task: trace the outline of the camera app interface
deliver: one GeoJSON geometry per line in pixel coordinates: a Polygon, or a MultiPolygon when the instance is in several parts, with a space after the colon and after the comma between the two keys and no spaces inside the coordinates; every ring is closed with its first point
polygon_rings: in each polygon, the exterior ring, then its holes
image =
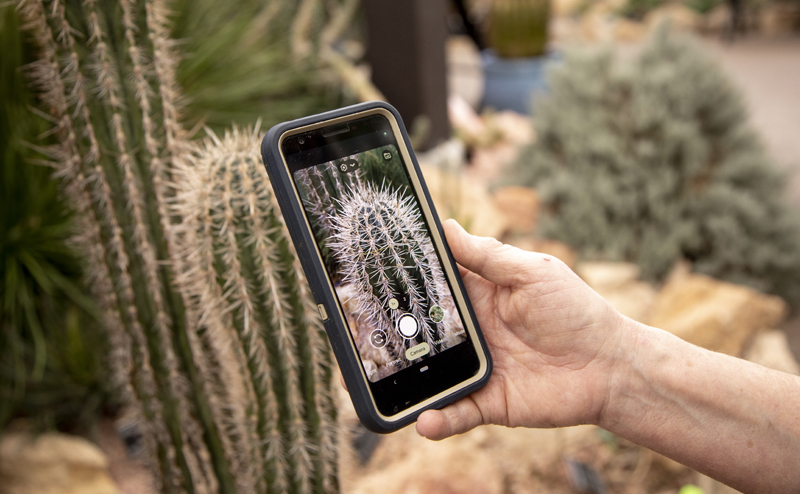
{"type": "MultiPolygon", "coordinates": [[[[390,132],[380,132],[382,146],[293,170],[293,177],[320,250],[369,380],[376,382],[467,340],[465,329],[432,242],[428,227],[390,132]]],[[[338,149],[347,150],[345,145],[338,149]]]]}

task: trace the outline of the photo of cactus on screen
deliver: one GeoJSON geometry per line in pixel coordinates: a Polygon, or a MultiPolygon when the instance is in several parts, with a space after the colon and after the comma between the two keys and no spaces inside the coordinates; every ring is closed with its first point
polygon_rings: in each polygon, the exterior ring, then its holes
{"type": "Polygon", "coordinates": [[[395,145],[390,145],[302,169],[294,173],[295,182],[326,266],[369,379],[375,382],[466,340],[465,330],[431,240],[430,233],[395,145]]]}

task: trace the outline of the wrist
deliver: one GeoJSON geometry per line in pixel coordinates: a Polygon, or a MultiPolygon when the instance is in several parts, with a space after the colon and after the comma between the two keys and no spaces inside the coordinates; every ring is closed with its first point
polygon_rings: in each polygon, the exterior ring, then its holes
{"type": "Polygon", "coordinates": [[[596,425],[610,431],[615,431],[622,418],[630,413],[627,409],[631,404],[630,398],[635,395],[642,384],[640,369],[637,360],[643,346],[650,346],[653,339],[658,337],[656,330],[625,316],[620,316],[615,333],[616,344],[609,358],[610,363],[605,400],[597,419],[596,425]]]}

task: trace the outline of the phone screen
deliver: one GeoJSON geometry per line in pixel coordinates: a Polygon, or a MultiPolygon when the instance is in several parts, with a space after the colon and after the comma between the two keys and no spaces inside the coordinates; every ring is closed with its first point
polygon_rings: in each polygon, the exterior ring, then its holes
{"type": "MultiPolygon", "coordinates": [[[[331,283],[334,288],[368,380],[385,386],[373,386],[373,391],[396,389],[398,375],[406,374],[406,380],[418,381],[438,355],[452,354],[451,358],[439,361],[437,374],[448,373],[452,378],[465,372],[453,369],[465,359],[454,349],[461,347],[474,353],[460,310],[454,299],[451,285],[444,273],[441,258],[432,240],[428,221],[420,208],[420,200],[412,184],[389,121],[381,114],[287,138],[281,146],[331,283]]],[[[422,401],[426,392],[409,394],[410,402],[422,401]]],[[[478,367],[470,362],[467,373],[476,371],[478,367]]]]}

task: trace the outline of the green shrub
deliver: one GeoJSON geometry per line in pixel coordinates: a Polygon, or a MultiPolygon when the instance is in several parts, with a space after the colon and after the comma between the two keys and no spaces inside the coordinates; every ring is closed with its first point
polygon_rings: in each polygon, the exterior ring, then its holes
{"type": "Polygon", "coordinates": [[[627,62],[616,60],[608,50],[569,53],[564,63],[550,72],[550,93],[537,110],[538,142],[522,152],[514,170],[518,180],[539,190],[544,206],[541,234],[573,245],[585,257],[636,262],[647,279],[661,280],[679,258],[691,260],[696,271],[779,295],[794,303],[800,298],[800,217],[783,201],[784,177],[775,170],[757,135],[750,126],[742,99],[723,72],[697,43],[686,37],[660,29],[637,57],[627,62]]]}

